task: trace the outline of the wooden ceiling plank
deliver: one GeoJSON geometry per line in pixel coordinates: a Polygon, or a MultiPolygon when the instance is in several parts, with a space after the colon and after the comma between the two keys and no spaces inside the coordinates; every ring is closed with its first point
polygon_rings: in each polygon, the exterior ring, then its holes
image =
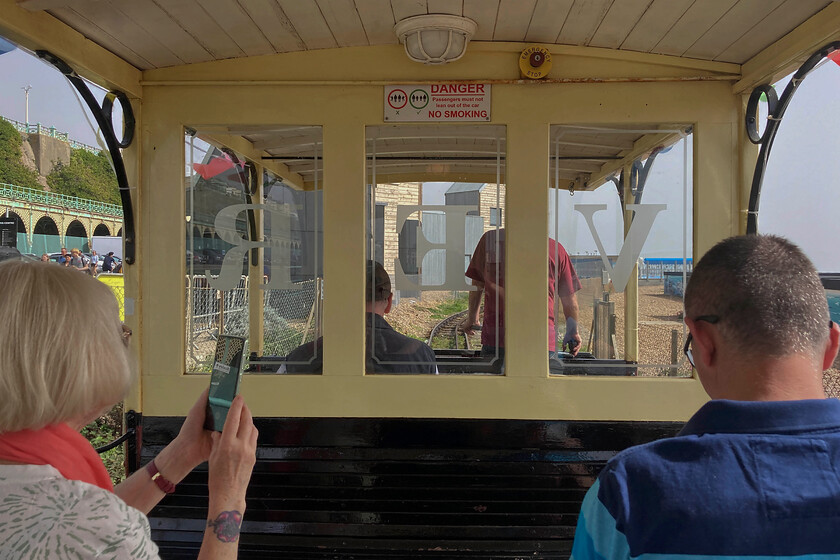
{"type": "Polygon", "coordinates": [[[90,21],[95,21],[98,27],[105,29],[120,29],[120,42],[130,45],[132,49],[151,63],[154,68],[174,66],[184,63],[180,58],[134,21],[120,11],[110,2],[103,1],[92,4],[80,4],[73,9],[90,21]]]}
{"type": "Polygon", "coordinates": [[[302,146],[307,146],[308,150],[315,146],[322,144],[320,136],[316,137],[299,137],[286,139],[274,137],[253,141],[254,149],[269,151],[274,155],[281,155],[285,153],[295,154],[300,152],[302,146]]]}
{"type": "Polygon", "coordinates": [[[472,40],[481,41],[492,41],[494,34],[500,0],[464,0],[464,5],[463,10],[464,16],[474,21],[477,25],[477,30],[472,40]]]}
{"type": "Polygon", "coordinates": [[[575,0],[537,0],[534,10],[532,18],[525,36],[525,41],[531,43],[555,43],[572,6],[575,0]]]}
{"type": "Polygon", "coordinates": [[[155,0],[159,7],[172,17],[176,21],[199,43],[216,59],[223,59],[241,57],[245,56],[245,52],[236,44],[210,15],[206,12],[204,8],[193,0],[155,0]]]}
{"type": "Polygon", "coordinates": [[[655,0],[653,2],[630,32],[620,48],[624,50],[643,52],[650,52],[656,45],[692,5],[696,0],[655,0]]]}
{"type": "Polygon", "coordinates": [[[652,50],[653,53],[681,56],[705,33],[732,9],[738,0],[701,0],[691,6],[674,26],[669,31],[652,50]]]}
{"type": "Polygon", "coordinates": [[[614,0],[576,0],[569,12],[557,40],[559,44],[580,45],[587,45],[597,30],[600,24],[612,5],[614,0]]]}
{"type": "Polygon", "coordinates": [[[463,15],[463,0],[427,0],[427,9],[429,14],[447,14],[461,16],[463,15]]]}
{"type": "Polygon", "coordinates": [[[316,0],[321,12],[336,42],[339,47],[368,45],[368,40],[359,14],[353,0],[316,0]]]}
{"type": "Polygon", "coordinates": [[[389,0],[355,0],[356,7],[360,18],[364,28],[368,43],[372,45],[385,44],[397,44],[398,40],[394,32],[395,21],[391,5],[389,0]]]}
{"type": "Polygon", "coordinates": [[[588,142],[569,140],[556,140],[551,143],[554,144],[558,144],[562,146],[572,146],[580,148],[605,149],[625,150],[633,147],[632,141],[623,141],[617,138],[610,138],[608,142],[598,142],[592,141],[588,142]]]}
{"type": "Polygon", "coordinates": [[[256,56],[275,53],[275,49],[246,11],[238,3],[232,3],[227,0],[195,0],[205,11],[225,32],[247,56],[256,56]]]}
{"type": "Polygon", "coordinates": [[[395,21],[398,22],[409,17],[428,13],[426,0],[390,0],[395,21]]]}
{"type": "Polygon", "coordinates": [[[198,42],[194,36],[187,32],[181,24],[151,0],[133,0],[129,2],[112,2],[113,7],[131,19],[139,26],[186,63],[195,63],[213,60],[214,56],[198,42]]]}
{"type": "MultiPolygon", "coordinates": [[[[41,11],[31,12],[20,7],[12,0],[0,0],[0,34],[21,47],[30,50],[44,49],[53,52],[59,56],[82,76],[103,88],[122,91],[132,98],[141,98],[143,91],[140,83],[142,75],[138,68],[142,65],[139,60],[137,65],[108,48],[86,37],[82,30],[77,29],[54,14],[49,14],[41,11]]],[[[141,58],[125,46],[121,45],[123,49],[137,59],[141,58]]],[[[115,39],[108,36],[109,40],[119,43],[115,39]]],[[[76,14],[71,14],[73,18],[80,19],[76,14]]]]}
{"type": "Polygon", "coordinates": [[[501,0],[499,6],[493,39],[495,41],[505,41],[520,42],[524,40],[531,22],[536,4],[536,0],[501,0]]]}
{"type": "Polygon", "coordinates": [[[324,16],[317,3],[311,2],[302,2],[298,0],[276,0],[292,27],[290,30],[300,37],[307,49],[315,49],[334,48],[338,46],[336,41],[324,16]]]}
{"type": "Polygon", "coordinates": [[[747,32],[756,26],[785,0],[740,0],[724,17],[716,23],[685,52],[686,57],[714,60],[723,52],[747,32]]]}
{"type": "Polygon", "coordinates": [[[29,11],[42,11],[68,7],[72,7],[81,2],[88,2],[91,0],[17,0],[16,4],[20,7],[29,11]]]}
{"type": "Polygon", "coordinates": [[[654,0],[622,0],[614,2],[603,18],[601,23],[595,33],[587,44],[591,46],[615,49],[619,48],[654,0]]]}
{"type": "Polygon", "coordinates": [[[790,32],[792,23],[804,21],[830,4],[824,0],[787,0],[730,45],[715,57],[720,60],[731,60],[743,63],[750,59],[765,48],[790,32]]]}
{"type": "Polygon", "coordinates": [[[252,20],[258,27],[271,44],[277,53],[306,50],[307,46],[282,8],[275,0],[250,0],[241,4],[252,20]]]}
{"type": "Polygon", "coordinates": [[[90,40],[124,60],[136,68],[143,70],[153,68],[153,64],[119,40],[83,16],[69,8],[51,9],[51,15],[76,30],[90,40]]]}

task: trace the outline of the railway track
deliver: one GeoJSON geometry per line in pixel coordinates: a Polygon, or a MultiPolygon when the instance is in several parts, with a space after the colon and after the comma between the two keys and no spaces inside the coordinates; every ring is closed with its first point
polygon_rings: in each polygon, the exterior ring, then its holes
{"type": "Polygon", "coordinates": [[[452,348],[457,349],[462,348],[459,339],[463,338],[463,348],[470,351],[471,347],[469,337],[458,328],[461,321],[469,311],[465,310],[453,314],[445,318],[432,328],[427,342],[431,347],[434,337],[445,337],[453,340],[452,348]]]}

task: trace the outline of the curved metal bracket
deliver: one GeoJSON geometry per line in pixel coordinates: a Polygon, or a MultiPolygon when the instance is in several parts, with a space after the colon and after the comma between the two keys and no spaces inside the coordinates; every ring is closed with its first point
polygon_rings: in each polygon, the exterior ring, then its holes
{"type": "Polygon", "coordinates": [[[122,91],[111,91],[107,93],[101,107],[84,81],[66,62],[48,51],[37,50],[37,56],[55,66],[70,82],[74,86],[88,106],[102,132],[111,157],[118,183],[123,211],[125,250],[122,260],[129,265],[135,263],[135,229],[133,211],[129,185],[120,149],[128,147],[133,140],[135,128],[135,119],[132,108],[127,96],[122,91]],[[123,112],[123,130],[122,137],[118,139],[112,123],[112,113],[115,100],[119,101],[123,112]]]}
{"type": "Polygon", "coordinates": [[[747,234],[756,234],[758,230],[758,212],[761,189],[771,149],[780,124],[786,110],[795,92],[803,80],[817,65],[824,58],[835,51],[840,50],[840,41],[835,41],[824,46],[812,54],[798,69],[779,98],[770,84],[764,84],[757,87],[753,90],[748,101],[745,122],[747,134],[752,143],[761,145],[752,181],[748,210],[747,229],[747,234]],[[768,105],[767,124],[763,133],[759,135],[757,116],[758,105],[762,94],[767,95],[768,105]]]}

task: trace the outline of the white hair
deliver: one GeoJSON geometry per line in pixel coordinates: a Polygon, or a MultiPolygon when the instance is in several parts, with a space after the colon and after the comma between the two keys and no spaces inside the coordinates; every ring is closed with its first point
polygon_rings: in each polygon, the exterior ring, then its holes
{"type": "Polygon", "coordinates": [[[0,395],[4,404],[0,407],[0,433],[29,429],[38,429],[48,425],[87,418],[122,399],[132,382],[133,372],[129,352],[124,341],[116,298],[108,287],[89,276],[67,268],[44,262],[7,261],[0,264],[0,343],[4,351],[0,354],[0,395]]]}

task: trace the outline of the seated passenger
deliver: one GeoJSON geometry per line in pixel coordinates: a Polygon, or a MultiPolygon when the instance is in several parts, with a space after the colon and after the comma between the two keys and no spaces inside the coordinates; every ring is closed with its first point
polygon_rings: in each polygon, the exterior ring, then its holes
{"type": "MultiPolygon", "coordinates": [[[[434,352],[428,345],[419,340],[408,337],[397,332],[388,324],[384,317],[391,309],[393,296],[389,275],[380,263],[369,260],[367,264],[366,285],[366,309],[367,313],[366,346],[366,373],[374,373],[405,374],[403,373],[430,374],[437,373],[434,352]]],[[[281,373],[320,373],[322,369],[322,353],[323,337],[318,340],[304,344],[293,350],[286,358],[287,362],[277,371],[281,373]]]]}
{"type": "Polygon", "coordinates": [[[574,560],[648,558],[839,558],[840,538],[840,400],[825,398],[822,371],[831,368],[840,344],[840,328],[830,321],[826,296],[816,269],[798,247],[780,237],[751,235],[727,239],[712,248],[695,267],[685,292],[685,321],[689,330],[685,351],[711,401],[702,406],[677,436],[632,448],[614,456],[587,493],[581,509],[572,554],[574,560]]]}
{"type": "Polygon", "coordinates": [[[0,558],[158,559],[158,548],[152,540],[147,513],[200,463],[209,462],[209,507],[200,558],[236,558],[246,490],[255,459],[257,431],[241,396],[234,400],[222,433],[212,433],[203,429],[207,396],[206,390],[190,410],[178,435],[148,464],[115,487],[101,459],[80,430],[122,398],[133,384],[130,332],[120,323],[118,304],[110,288],[92,278],[48,263],[10,260],[0,264],[0,313],[5,319],[0,325],[3,354],[0,370],[2,401],[0,408],[0,558]],[[92,312],[97,319],[78,329],[78,318],[92,312]]]}

